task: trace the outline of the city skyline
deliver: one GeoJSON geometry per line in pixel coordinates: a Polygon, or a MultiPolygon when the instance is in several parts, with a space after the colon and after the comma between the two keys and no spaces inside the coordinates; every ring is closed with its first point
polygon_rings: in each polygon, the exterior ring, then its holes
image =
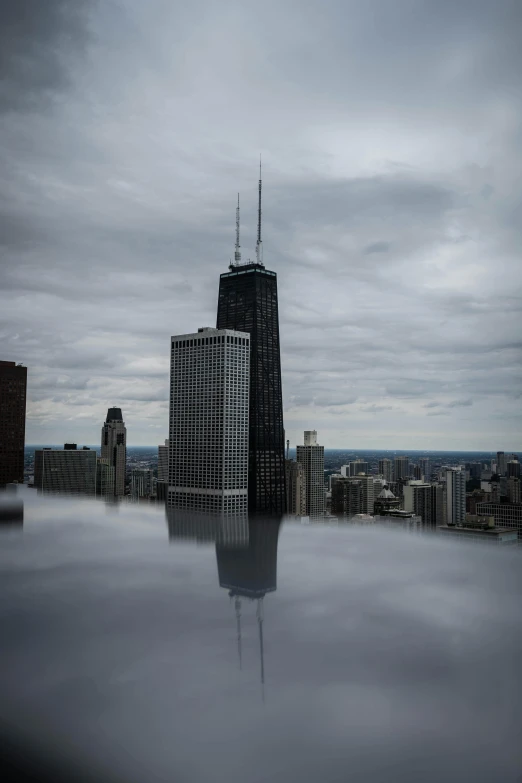
{"type": "Polygon", "coordinates": [[[168,433],[168,339],[195,324],[213,323],[216,278],[234,255],[234,210],[241,191],[243,260],[255,255],[257,156],[263,154],[265,262],[278,274],[285,435],[295,445],[304,429],[317,429],[326,448],[516,450],[521,348],[515,334],[520,323],[518,189],[521,166],[519,127],[522,115],[517,78],[520,70],[519,21],[514,3],[464,3],[422,3],[413,15],[409,3],[328,4],[296,19],[295,8],[252,10],[239,4],[232,15],[203,2],[202,14],[176,4],[131,0],[119,9],[85,0],[80,10],[54,2],[36,4],[30,18],[5,26],[13,61],[2,86],[5,160],[2,173],[10,199],[2,208],[4,259],[0,273],[0,327],[4,360],[24,363],[29,369],[26,443],[97,442],[97,427],[110,404],[122,407],[134,445],[161,443],[168,433]],[[172,30],[179,36],[179,48],[172,45],[172,30]],[[262,34],[252,41],[254,24],[262,34]]]}

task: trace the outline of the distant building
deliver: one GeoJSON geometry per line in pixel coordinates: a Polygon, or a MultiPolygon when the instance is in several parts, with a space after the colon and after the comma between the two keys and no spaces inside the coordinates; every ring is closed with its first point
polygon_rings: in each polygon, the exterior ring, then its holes
{"type": "Polygon", "coordinates": [[[286,477],[287,507],[287,513],[292,516],[300,516],[304,515],[304,491],[303,468],[302,464],[294,460],[285,459],[286,477]]]}
{"type": "Polygon", "coordinates": [[[521,468],[519,460],[511,460],[507,462],[507,472],[506,474],[508,478],[512,478],[511,477],[520,479],[521,475],[521,468]]]}
{"type": "Polygon", "coordinates": [[[149,469],[142,469],[136,468],[131,471],[131,485],[130,494],[134,499],[145,498],[150,498],[153,493],[153,483],[154,481],[153,470],[149,469]]]}
{"type": "Polygon", "coordinates": [[[509,502],[515,504],[519,504],[522,502],[521,491],[521,482],[520,478],[510,477],[507,483],[507,494],[509,502]]]}
{"type": "Polygon", "coordinates": [[[169,484],[167,507],[216,514],[245,514],[248,507],[248,474],[250,351],[250,337],[248,333],[204,327],[193,333],[171,337],[171,376],[169,438],[169,484]]]}
{"type": "Polygon", "coordinates": [[[445,508],[445,521],[447,525],[456,525],[464,523],[466,512],[466,475],[465,470],[454,468],[446,470],[446,476],[445,495],[446,499],[445,508]]]}
{"type": "Polygon", "coordinates": [[[127,433],[120,408],[113,407],[108,409],[106,420],[101,431],[101,458],[108,460],[109,464],[114,467],[114,497],[120,497],[125,494],[126,480],[126,445],[127,433]]]}
{"type": "Polygon", "coordinates": [[[24,457],[26,405],[27,368],[9,361],[0,361],[0,487],[13,482],[24,483],[24,457]]]}
{"type": "Polygon", "coordinates": [[[395,511],[400,509],[401,502],[400,498],[397,498],[390,489],[388,485],[385,485],[374,501],[374,514],[377,516],[389,516],[390,511],[395,511]]]}
{"type": "Polygon", "coordinates": [[[407,479],[409,475],[409,457],[405,456],[398,456],[394,458],[394,473],[393,477],[395,482],[407,479]]]}
{"type": "Polygon", "coordinates": [[[429,483],[431,479],[431,465],[430,458],[426,457],[419,458],[419,465],[421,469],[421,475],[424,479],[425,482],[429,483]]]}
{"type": "Polygon", "coordinates": [[[379,474],[383,476],[383,478],[387,484],[393,480],[393,464],[391,460],[387,458],[378,461],[378,470],[379,474]]]}
{"type": "Polygon", "coordinates": [[[346,474],[343,474],[341,468],[341,475],[355,476],[361,473],[368,474],[369,472],[369,464],[366,460],[358,459],[348,463],[348,469],[346,474]]]}
{"type": "Polygon", "coordinates": [[[75,448],[61,449],[41,449],[35,450],[35,464],[34,485],[39,492],[55,494],[80,495],[96,495],[97,453],[85,447],[80,450],[75,448]]]}
{"type": "Polygon", "coordinates": [[[440,526],[437,530],[442,534],[455,538],[480,543],[490,543],[498,545],[517,545],[517,534],[516,530],[505,527],[496,527],[494,518],[493,516],[471,515],[466,515],[464,522],[460,525],[450,525],[440,526]]]}
{"type": "Polygon", "coordinates": [[[506,476],[506,457],[504,451],[498,451],[497,454],[497,463],[496,461],[498,475],[502,476],[506,476]]]}
{"type": "Polygon", "coordinates": [[[517,531],[519,541],[522,541],[522,504],[500,503],[486,503],[477,504],[477,514],[481,516],[493,516],[496,526],[501,527],[505,527],[517,531]]]}
{"type": "Polygon", "coordinates": [[[302,465],[303,476],[304,516],[308,516],[310,520],[324,518],[325,512],[324,458],[324,447],[317,444],[317,431],[304,431],[304,446],[297,445],[296,450],[297,462],[302,465]]]}
{"type": "Polygon", "coordinates": [[[158,445],[158,470],[157,475],[158,481],[164,482],[168,482],[168,462],[169,440],[165,439],[164,445],[158,445]]]}
{"type": "Polygon", "coordinates": [[[404,510],[419,515],[424,523],[433,527],[441,525],[444,521],[443,516],[443,488],[441,485],[428,483],[414,480],[405,485],[403,491],[403,500],[404,510]]]}
{"type": "Polygon", "coordinates": [[[348,477],[337,477],[332,481],[331,502],[331,513],[336,516],[352,517],[363,512],[363,495],[361,482],[356,479],[348,477]]]}

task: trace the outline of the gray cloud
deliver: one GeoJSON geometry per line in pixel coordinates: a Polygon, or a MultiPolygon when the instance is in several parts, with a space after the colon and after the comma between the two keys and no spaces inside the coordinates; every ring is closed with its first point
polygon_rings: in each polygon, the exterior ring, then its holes
{"type": "Polygon", "coordinates": [[[77,441],[97,440],[100,421],[110,401],[124,408],[131,442],[148,442],[150,418],[167,433],[164,399],[170,335],[215,323],[218,280],[233,251],[235,197],[241,190],[243,258],[253,257],[256,213],[256,158],[261,149],[264,162],[264,240],[266,265],[278,272],[286,431],[294,443],[304,428],[315,427],[326,446],[378,447],[392,436],[396,448],[422,442],[425,448],[513,448],[513,406],[522,384],[521,355],[522,294],[519,271],[522,104],[516,76],[522,68],[518,34],[521,10],[516,3],[424,3],[414,16],[406,0],[389,9],[371,3],[278,8],[270,1],[260,14],[239,3],[220,15],[209,1],[194,5],[131,0],[127,3],[8,3],[5,95],[0,166],[4,189],[0,202],[2,261],[0,276],[0,336],[4,357],[29,365],[29,440],[62,441],[61,422],[70,419],[77,441]],[[424,430],[430,404],[450,414],[432,433],[424,430]],[[41,379],[63,377],[59,389],[41,379]],[[342,415],[350,416],[349,434],[342,426],[342,415]]]}

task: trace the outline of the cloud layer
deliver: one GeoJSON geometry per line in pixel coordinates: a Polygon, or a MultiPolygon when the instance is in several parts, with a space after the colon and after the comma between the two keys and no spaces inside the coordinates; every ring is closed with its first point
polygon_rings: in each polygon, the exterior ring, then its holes
{"type": "Polygon", "coordinates": [[[28,442],[96,442],[107,406],[121,406],[133,445],[161,442],[167,433],[169,336],[215,323],[218,281],[233,251],[235,197],[241,191],[243,258],[252,255],[255,238],[257,154],[264,153],[264,262],[278,273],[286,431],[292,442],[300,441],[302,429],[317,428],[321,442],[330,447],[515,449],[520,389],[522,303],[519,266],[521,190],[520,4],[512,1],[397,3],[315,2],[277,4],[227,3],[225,9],[209,2],[90,2],[7,2],[2,46],[3,67],[0,164],[4,186],[0,204],[0,335],[3,357],[29,366],[28,442]]]}

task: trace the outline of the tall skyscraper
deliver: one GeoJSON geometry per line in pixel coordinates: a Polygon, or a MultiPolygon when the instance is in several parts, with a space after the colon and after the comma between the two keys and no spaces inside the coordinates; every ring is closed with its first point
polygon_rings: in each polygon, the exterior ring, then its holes
{"type": "Polygon", "coordinates": [[[34,472],[34,486],[40,492],[45,493],[75,495],[95,495],[96,491],[97,457],[96,451],[87,448],[77,449],[75,444],[66,444],[63,450],[47,448],[35,450],[34,472]]]}
{"type": "Polygon", "coordinates": [[[127,435],[125,426],[120,408],[113,407],[108,409],[106,420],[101,431],[101,458],[108,460],[109,464],[114,467],[114,496],[119,497],[125,495],[126,475],[126,439],[127,435]]]}
{"type": "Polygon", "coordinates": [[[501,476],[506,476],[506,457],[504,451],[498,451],[497,454],[497,473],[501,476]]]}
{"type": "Polygon", "coordinates": [[[158,481],[164,482],[168,482],[168,458],[169,440],[165,439],[164,445],[158,445],[158,472],[157,477],[158,481]]]}
{"type": "Polygon", "coordinates": [[[239,214],[237,215],[235,263],[230,265],[230,271],[220,276],[217,322],[217,329],[231,329],[250,334],[250,375],[249,440],[248,471],[248,508],[250,513],[279,514],[284,513],[286,504],[285,483],[285,460],[279,329],[277,283],[276,273],[266,269],[262,260],[261,223],[261,178],[259,184],[258,231],[255,262],[242,263],[239,247],[239,214]]]}
{"type": "Polygon", "coordinates": [[[508,480],[507,485],[507,496],[510,503],[520,504],[522,499],[521,494],[521,482],[520,478],[512,476],[508,480]]]}
{"type": "Polygon", "coordinates": [[[304,431],[304,445],[297,445],[296,450],[297,462],[303,466],[304,506],[303,514],[311,519],[317,519],[324,518],[325,512],[324,460],[324,447],[317,444],[317,431],[304,431]]]}
{"type": "Polygon", "coordinates": [[[397,482],[408,477],[409,473],[409,457],[405,456],[398,456],[394,458],[394,481],[397,482]]]}
{"type": "Polygon", "coordinates": [[[506,469],[506,474],[508,478],[514,477],[515,478],[521,478],[521,466],[519,460],[511,460],[507,462],[506,469]]]}
{"type": "Polygon", "coordinates": [[[224,329],[201,328],[195,333],[171,337],[171,379],[169,433],[169,481],[167,507],[218,514],[238,514],[247,512],[248,452],[248,419],[250,364],[250,337],[248,333],[224,329]]]}
{"type": "Polygon", "coordinates": [[[391,482],[393,479],[392,462],[389,458],[385,458],[379,461],[378,466],[378,472],[382,475],[386,482],[391,482]]]}
{"type": "Polygon", "coordinates": [[[27,368],[9,361],[0,361],[0,487],[13,482],[24,483],[24,457],[25,435],[26,402],[27,368]]]}
{"type": "Polygon", "coordinates": [[[446,524],[451,525],[460,525],[465,521],[466,511],[466,471],[455,468],[446,470],[446,524]]]}

